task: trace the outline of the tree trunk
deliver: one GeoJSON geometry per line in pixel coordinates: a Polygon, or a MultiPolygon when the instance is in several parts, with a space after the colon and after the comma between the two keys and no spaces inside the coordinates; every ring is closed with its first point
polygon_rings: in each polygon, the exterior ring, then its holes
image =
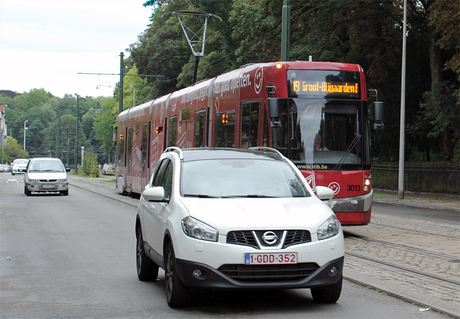
{"type": "MultiPolygon", "coordinates": [[[[437,43],[439,39],[439,34],[435,32],[432,27],[428,26],[428,32],[430,51],[429,49],[430,57],[431,83],[431,88],[432,92],[439,92],[439,94],[443,94],[443,90],[439,90],[442,86],[443,79],[442,74],[442,70],[443,66],[441,53],[437,43]]],[[[440,134],[441,149],[444,159],[450,159],[452,155],[452,143],[450,134],[448,129],[446,126],[440,134]]],[[[434,107],[440,114],[444,113],[443,106],[441,102],[442,98],[440,97],[434,103],[434,107]]]]}

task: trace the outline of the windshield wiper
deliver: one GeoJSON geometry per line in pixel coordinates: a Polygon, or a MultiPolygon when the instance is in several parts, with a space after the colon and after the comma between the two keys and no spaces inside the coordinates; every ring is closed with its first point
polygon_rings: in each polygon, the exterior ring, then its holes
{"type": "Polygon", "coordinates": [[[344,155],[341,158],[335,167],[334,170],[336,170],[340,169],[343,163],[348,156],[356,145],[360,140],[361,135],[359,133],[355,133],[355,137],[354,138],[346,150],[344,155]]]}
{"type": "Polygon", "coordinates": [[[190,197],[207,198],[218,198],[217,196],[213,196],[204,194],[185,194],[182,196],[186,197],[190,197]]]}
{"type": "Polygon", "coordinates": [[[234,195],[222,196],[222,198],[277,198],[274,196],[261,195],[253,194],[250,194],[246,195],[234,195]]]}

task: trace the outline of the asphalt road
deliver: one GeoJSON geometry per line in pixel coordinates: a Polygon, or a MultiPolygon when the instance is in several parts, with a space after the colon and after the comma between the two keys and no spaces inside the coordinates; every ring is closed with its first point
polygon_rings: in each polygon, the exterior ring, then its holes
{"type": "Polygon", "coordinates": [[[71,185],[69,196],[49,195],[24,196],[22,177],[0,174],[0,318],[208,318],[383,318],[446,318],[432,311],[424,311],[420,307],[345,280],[341,298],[336,304],[328,305],[317,304],[312,299],[308,289],[298,290],[203,293],[194,295],[193,305],[187,309],[175,310],[168,308],[164,294],[164,278],[162,272],[157,282],[145,283],[138,281],[135,268],[135,250],[134,219],[137,209],[131,205],[71,185]]]}

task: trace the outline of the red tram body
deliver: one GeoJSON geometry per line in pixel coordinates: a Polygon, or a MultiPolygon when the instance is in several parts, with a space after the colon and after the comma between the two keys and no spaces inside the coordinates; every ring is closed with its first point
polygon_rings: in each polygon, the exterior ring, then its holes
{"type": "Polygon", "coordinates": [[[370,138],[367,105],[367,92],[363,70],[359,65],[342,63],[297,61],[287,62],[251,64],[126,110],[119,114],[117,133],[117,188],[122,193],[141,193],[156,163],[164,149],[170,146],[177,146],[181,148],[206,147],[223,147],[246,148],[258,146],[269,146],[277,149],[294,162],[304,175],[313,190],[319,185],[331,188],[336,194],[329,204],[343,225],[364,225],[370,222],[372,199],[372,188],[370,158],[370,138]]]}

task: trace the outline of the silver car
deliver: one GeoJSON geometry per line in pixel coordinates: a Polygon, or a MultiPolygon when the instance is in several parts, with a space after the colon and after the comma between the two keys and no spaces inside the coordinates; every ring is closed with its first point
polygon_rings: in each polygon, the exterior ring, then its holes
{"type": "Polygon", "coordinates": [[[25,172],[29,161],[30,160],[26,159],[19,158],[14,160],[11,166],[11,174],[13,175],[17,174],[21,174],[25,172]]]}
{"type": "Polygon", "coordinates": [[[29,161],[24,177],[24,193],[28,196],[30,196],[32,192],[58,192],[64,195],[68,195],[69,191],[69,184],[67,176],[67,172],[71,169],[65,167],[60,159],[47,157],[45,158],[34,158],[29,161]]]}

